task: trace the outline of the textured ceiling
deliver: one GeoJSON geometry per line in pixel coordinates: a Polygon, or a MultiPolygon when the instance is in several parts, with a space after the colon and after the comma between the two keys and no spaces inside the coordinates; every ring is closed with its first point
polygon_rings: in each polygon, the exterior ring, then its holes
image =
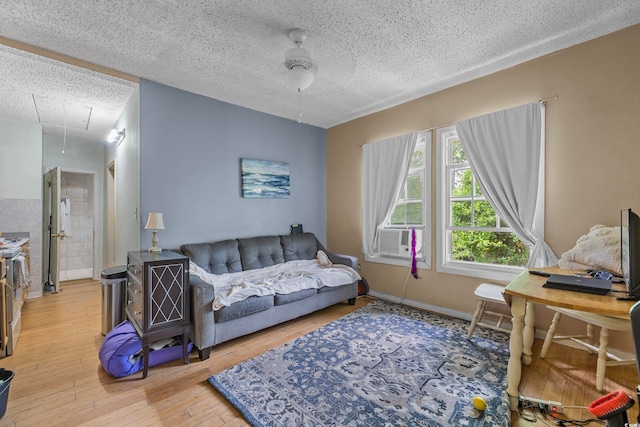
{"type": "MultiPolygon", "coordinates": [[[[300,102],[305,123],[327,128],[635,24],[640,23],[640,0],[561,0],[428,0],[420,1],[362,0],[358,1],[226,0],[0,0],[0,36],[160,83],[274,115],[297,120],[300,102]],[[305,45],[320,69],[314,83],[299,97],[283,84],[284,52],[293,45],[286,35],[294,26],[307,30],[308,38],[305,45]]],[[[0,45],[0,117],[29,122],[42,122],[47,133],[59,133],[65,124],[80,136],[100,142],[117,119],[136,84],[0,45]]]]}
{"type": "Polygon", "coordinates": [[[30,123],[41,123],[46,134],[57,135],[67,135],[94,141],[103,141],[111,128],[119,117],[136,84],[134,83],[6,46],[0,44],[0,118],[30,123]]]}

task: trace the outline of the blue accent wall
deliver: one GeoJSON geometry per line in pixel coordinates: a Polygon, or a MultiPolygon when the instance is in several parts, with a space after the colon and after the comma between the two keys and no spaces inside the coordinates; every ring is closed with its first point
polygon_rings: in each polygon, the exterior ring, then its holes
{"type": "Polygon", "coordinates": [[[230,238],[266,235],[288,234],[292,223],[302,223],[305,231],[313,232],[322,242],[326,244],[326,130],[277,117],[145,80],[140,81],[140,204],[141,250],[151,246],[151,231],[143,229],[149,212],[163,212],[165,229],[158,232],[159,246],[166,249],[177,249],[180,244],[221,240],[230,238]],[[290,171],[290,199],[250,199],[242,197],[240,162],[242,157],[288,163],[290,171]]]}

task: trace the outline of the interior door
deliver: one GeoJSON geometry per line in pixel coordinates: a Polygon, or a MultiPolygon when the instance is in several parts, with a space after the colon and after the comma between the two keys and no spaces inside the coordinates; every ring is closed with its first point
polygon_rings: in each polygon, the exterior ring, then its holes
{"type": "Polygon", "coordinates": [[[59,278],[60,266],[59,252],[60,248],[60,240],[64,238],[64,234],[60,233],[60,200],[61,168],[55,167],[45,173],[44,178],[43,229],[43,245],[45,248],[44,256],[45,254],[46,267],[43,291],[57,293],[60,289],[60,282],[59,278]]]}

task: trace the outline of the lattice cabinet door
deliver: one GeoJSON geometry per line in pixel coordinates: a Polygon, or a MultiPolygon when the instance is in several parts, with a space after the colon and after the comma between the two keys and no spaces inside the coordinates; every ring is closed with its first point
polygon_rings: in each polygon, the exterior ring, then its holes
{"type": "Polygon", "coordinates": [[[162,339],[177,336],[182,336],[184,362],[188,364],[188,355],[187,350],[189,334],[190,307],[188,265],[188,258],[175,252],[163,250],[162,252],[155,252],[137,251],[128,253],[128,274],[126,312],[128,318],[142,339],[144,363],[143,379],[147,376],[149,344],[162,339]]]}
{"type": "Polygon", "coordinates": [[[156,265],[149,264],[149,276],[148,280],[149,292],[149,313],[147,321],[149,329],[177,321],[182,321],[188,319],[187,310],[187,297],[184,291],[184,286],[189,283],[184,280],[184,276],[186,267],[184,262],[178,262],[156,265]]]}

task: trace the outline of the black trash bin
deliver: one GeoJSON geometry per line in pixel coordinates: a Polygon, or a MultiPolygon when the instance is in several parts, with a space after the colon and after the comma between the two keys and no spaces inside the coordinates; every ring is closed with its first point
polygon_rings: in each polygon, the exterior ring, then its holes
{"type": "Polygon", "coordinates": [[[5,370],[4,368],[0,368],[0,419],[4,416],[7,408],[8,399],[10,383],[13,378],[14,374],[11,370],[5,370]]]}
{"type": "Polygon", "coordinates": [[[100,281],[102,289],[102,314],[101,331],[102,335],[106,335],[109,331],[119,324],[124,320],[124,300],[126,293],[127,271],[126,265],[122,265],[106,269],[102,271],[100,281]]]}

